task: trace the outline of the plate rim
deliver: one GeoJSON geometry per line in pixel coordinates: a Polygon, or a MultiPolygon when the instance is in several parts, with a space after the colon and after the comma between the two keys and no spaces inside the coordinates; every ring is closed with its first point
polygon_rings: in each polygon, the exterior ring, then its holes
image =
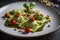
{"type": "MultiPolygon", "coordinates": [[[[36,37],[46,35],[55,31],[60,28],[60,24],[56,29],[48,33],[41,35],[29,36],[19,36],[11,34],[8,33],[3,31],[0,29],[1,31],[7,34],[18,37],[36,37]]],[[[19,3],[17,2],[12,2],[14,3],[10,3],[6,5],[5,5],[2,7],[0,9],[1,10],[7,6],[15,3],[19,3]]],[[[49,8],[52,8],[54,10],[60,15],[59,13],[60,13],[59,11],[52,7],[49,8]]],[[[26,1],[21,1],[24,2],[26,1]]],[[[29,2],[30,2],[30,1],[29,0],[29,2]]],[[[34,0],[34,2],[35,2],[35,1],[34,0]]]]}

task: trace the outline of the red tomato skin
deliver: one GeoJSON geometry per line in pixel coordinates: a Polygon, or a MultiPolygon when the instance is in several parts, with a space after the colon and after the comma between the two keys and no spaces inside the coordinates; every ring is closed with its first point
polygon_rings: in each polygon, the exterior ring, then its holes
{"type": "Polygon", "coordinates": [[[11,20],[10,23],[11,25],[15,25],[16,24],[16,20],[11,20]]]}
{"type": "Polygon", "coordinates": [[[20,15],[18,12],[15,16],[15,17],[19,17],[20,15]]]}
{"type": "Polygon", "coordinates": [[[26,27],[25,30],[25,32],[29,33],[30,32],[30,28],[28,27],[26,27]]]}
{"type": "Polygon", "coordinates": [[[6,18],[10,17],[9,16],[7,12],[4,16],[6,18]]]}
{"type": "Polygon", "coordinates": [[[31,16],[33,17],[30,17],[30,21],[34,22],[35,18],[36,17],[31,16]]]}

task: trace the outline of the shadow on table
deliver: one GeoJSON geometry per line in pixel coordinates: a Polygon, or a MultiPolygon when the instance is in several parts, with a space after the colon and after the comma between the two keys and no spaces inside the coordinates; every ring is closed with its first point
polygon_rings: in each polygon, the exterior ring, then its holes
{"type": "Polygon", "coordinates": [[[2,32],[0,32],[0,40],[51,40],[56,36],[54,32],[43,36],[39,37],[28,38],[16,37],[6,34],[2,32]]]}

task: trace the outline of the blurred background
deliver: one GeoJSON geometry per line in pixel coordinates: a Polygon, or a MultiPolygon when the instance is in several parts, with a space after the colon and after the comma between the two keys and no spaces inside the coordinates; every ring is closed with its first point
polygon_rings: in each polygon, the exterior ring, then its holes
{"type": "MultiPolygon", "coordinates": [[[[0,6],[4,5],[8,3],[19,1],[27,1],[25,0],[0,0],[0,6]]],[[[55,4],[59,4],[60,6],[60,0],[49,0],[51,1],[55,3],[55,4]]],[[[38,0],[28,0],[31,1],[40,1],[38,0]]]]}
{"type": "MultiPolygon", "coordinates": [[[[49,34],[41,37],[29,38],[20,38],[11,36],[4,33],[0,31],[0,40],[60,40],[60,29],[57,30],[57,31],[49,34]]],[[[0,0],[0,8],[5,5],[13,2],[23,1],[27,1],[25,0],[0,0]]],[[[49,0],[55,4],[60,5],[60,0],[49,0]]],[[[54,7],[54,8],[60,12],[60,7],[54,7]]],[[[39,1],[37,0],[28,0],[31,1],[39,1]]]]}

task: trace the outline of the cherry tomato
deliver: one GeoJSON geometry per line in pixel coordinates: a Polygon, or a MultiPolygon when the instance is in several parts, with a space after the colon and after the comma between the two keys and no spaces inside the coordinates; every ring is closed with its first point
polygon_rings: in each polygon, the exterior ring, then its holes
{"type": "Polygon", "coordinates": [[[25,32],[29,33],[30,32],[30,28],[28,27],[26,27],[25,30],[25,32]]]}
{"type": "Polygon", "coordinates": [[[11,25],[15,25],[16,24],[16,20],[11,20],[10,23],[11,25]]]}
{"type": "Polygon", "coordinates": [[[18,13],[14,16],[19,17],[21,15],[18,13]]]}
{"type": "Polygon", "coordinates": [[[4,16],[6,18],[10,17],[9,16],[7,12],[4,16]]]}
{"type": "Polygon", "coordinates": [[[30,18],[30,22],[31,20],[33,22],[35,19],[35,17],[31,16],[30,18]]]}

